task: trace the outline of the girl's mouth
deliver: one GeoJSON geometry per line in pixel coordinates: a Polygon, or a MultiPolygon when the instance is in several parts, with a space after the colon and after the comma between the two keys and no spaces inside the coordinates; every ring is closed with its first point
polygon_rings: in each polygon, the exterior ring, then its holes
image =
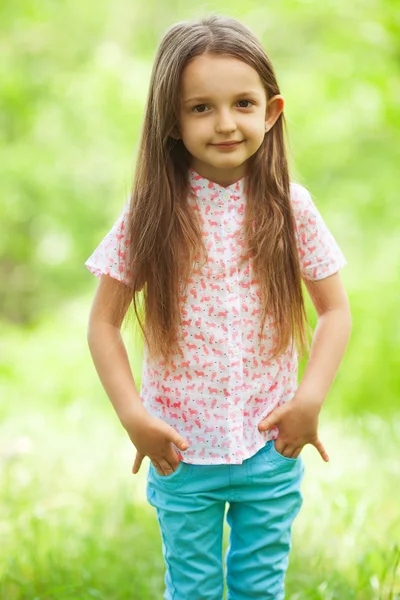
{"type": "Polygon", "coordinates": [[[212,144],[214,147],[222,149],[229,149],[237,147],[241,142],[237,141],[238,142],[228,142],[216,144],[212,144]]]}

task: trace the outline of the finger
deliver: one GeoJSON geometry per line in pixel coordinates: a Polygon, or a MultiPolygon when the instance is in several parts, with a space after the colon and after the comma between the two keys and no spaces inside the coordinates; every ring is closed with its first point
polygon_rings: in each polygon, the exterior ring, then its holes
{"type": "Polygon", "coordinates": [[[322,458],[325,462],[329,462],[329,456],[324,446],[320,440],[319,439],[312,445],[314,445],[320,454],[322,458]]]}
{"type": "Polygon", "coordinates": [[[164,473],[158,461],[154,460],[151,460],[152,463],[159,475],[164,475],[164,473]]]}
{"type": "Polygon", "coordinates": [[[290,445],[285,447],[285,456],[288,458],[297,458],[298,453],[297,455],[296,452],[297,448],[294,446],[290,446],[290,445]]]}
{"type": "Polygon", "coordinates": [[[301,454],[302,448],[303,447],[297,447],[292,453],[291,458],[299,458],[297,457],[301,454]]]}
{"type": "Polygon", "coordinates": [[[135,474],[137,474],[140,468],[142,462],[145,456],[137,451],[132,469],[132,473],[135,474]]]}
{"type": "Polygon", "coordinates": [[[286,449],[286,444],[283,442],[278,438],[275,441],[275,449],[279,454],[284,455],[285,447],[286,449]]]}
{"type": "Polygon", "coordinates": [[[166,457],[167,462],[168,462],[173,469],[174,470],[176,470],[183,459],[182,455],[178,454],[176,450],[174,448],[173,451],[173,456],[169,457],[171,456],[166,457]]]}
{"type": "Polygon", "coordinates": [[[184,451],[185,450],[189,447],[189,444],[187,440],[182,437],[182,436],[172,429],[171,438],[170,438],[172,443],[174,443],[176,447],[184,451]]]}
{"type": "Polygon", "coordinates": [[[164,474],[165,475],[169,475],[174,472],[175,468],[176,469],[167,459],[163,458],[159,460],[159,464],[164,474]]]}
{"type": "Polygon", "coordinates": [[[291,453],[292,451],[290,447],[286,443],[286,446],[285,444],[280,452],[280,454],[286,458],[290,458],[291,457],[291,453]]]}
{"type": "Polygon", "coordinates": [[[271,413],[264,419],[259,423],[258,427],[259,431],[265,431],[270,429],[276,425],[280,421],[282,417],[283,410],[282,408],[278,408],[271,413]]]}
{"type": "Polygon", "coordinates": [[[258,426],[259,431],[266,431],[270,429],[274,426],[276,422],[276,418],[274,413],[272,413],[269,416],[261,421],[258,426]]]}

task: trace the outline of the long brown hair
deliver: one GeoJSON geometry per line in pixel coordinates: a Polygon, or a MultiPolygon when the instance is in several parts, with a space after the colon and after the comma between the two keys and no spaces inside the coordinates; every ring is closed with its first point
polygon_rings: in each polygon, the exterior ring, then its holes
{"type": "MultiPolygon", "coordinates": [[[[195,257],[205,254],[199,223],[188,205],[190,155],[180,140],[175,139],[174,133],[179,130],[180,83],[182,72],[190,60],[205,53],[229,56],[245,62],[257,71],[269,98],[280,93],[273,67],[259,41],[245,26],[231,18],[213,15],[198,21],[177,23],[168,29],[158,48],[152,72],[130,204],[129,231],[130,244],[129,270],[133,274],[132,286],[122,293],[128,294],[151,355],[169,360],[178,347],[178,332],[181,321],[179,294],[180,284],[190,277],[195,257]]],[[[247,199],[244,226],[247,256],[251,256],[255,272],[259,280],[262,304],[261,332],[269,315],[277,328],[273,356],[281,355],[291,342],[302,353],[309,348],[306,328],[308,324],[303,297],[294,218],[290,198],[290,183],[284,137],[284,117],[282,113],[250,160],[245,189],[247,199]]]]}

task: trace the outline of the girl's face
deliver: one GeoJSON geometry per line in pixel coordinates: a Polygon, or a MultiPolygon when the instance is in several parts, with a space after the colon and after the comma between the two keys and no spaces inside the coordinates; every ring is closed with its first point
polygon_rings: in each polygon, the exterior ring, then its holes
{"type": "Polygon", "coordinates": [[[275,96],[268,101],[265,90],[257,72],[246,63],[232,57],[204,54],[192,60],[184,69],[181,80],[180,113],[180,138],[192,157],[191,167],[204,177],[224,186],[230,185],[245,176],[248,160],[258,149],[262,143],[266,132],[265,125],[270,129],[283,110],[284,102],[282,96],[275,96]],[[220,145],[228,143],[232,145],[220,145]]]}

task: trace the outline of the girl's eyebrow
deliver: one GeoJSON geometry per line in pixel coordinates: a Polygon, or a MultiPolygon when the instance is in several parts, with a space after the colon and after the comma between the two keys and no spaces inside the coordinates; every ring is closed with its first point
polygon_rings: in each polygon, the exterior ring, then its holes
{"type": "MultiPolygon", "coordinates": [[[[192,102],[200,102],[208,101],[213,98],[207,96],[197,96],[186,100],[183,102],[184,104],[192,102]]],[[[246,96],[259,96],[259,92],[255,90],[249,90],[251,91],[247,91],[239,93],[232,97],[236,98],[246,96]]]]}

